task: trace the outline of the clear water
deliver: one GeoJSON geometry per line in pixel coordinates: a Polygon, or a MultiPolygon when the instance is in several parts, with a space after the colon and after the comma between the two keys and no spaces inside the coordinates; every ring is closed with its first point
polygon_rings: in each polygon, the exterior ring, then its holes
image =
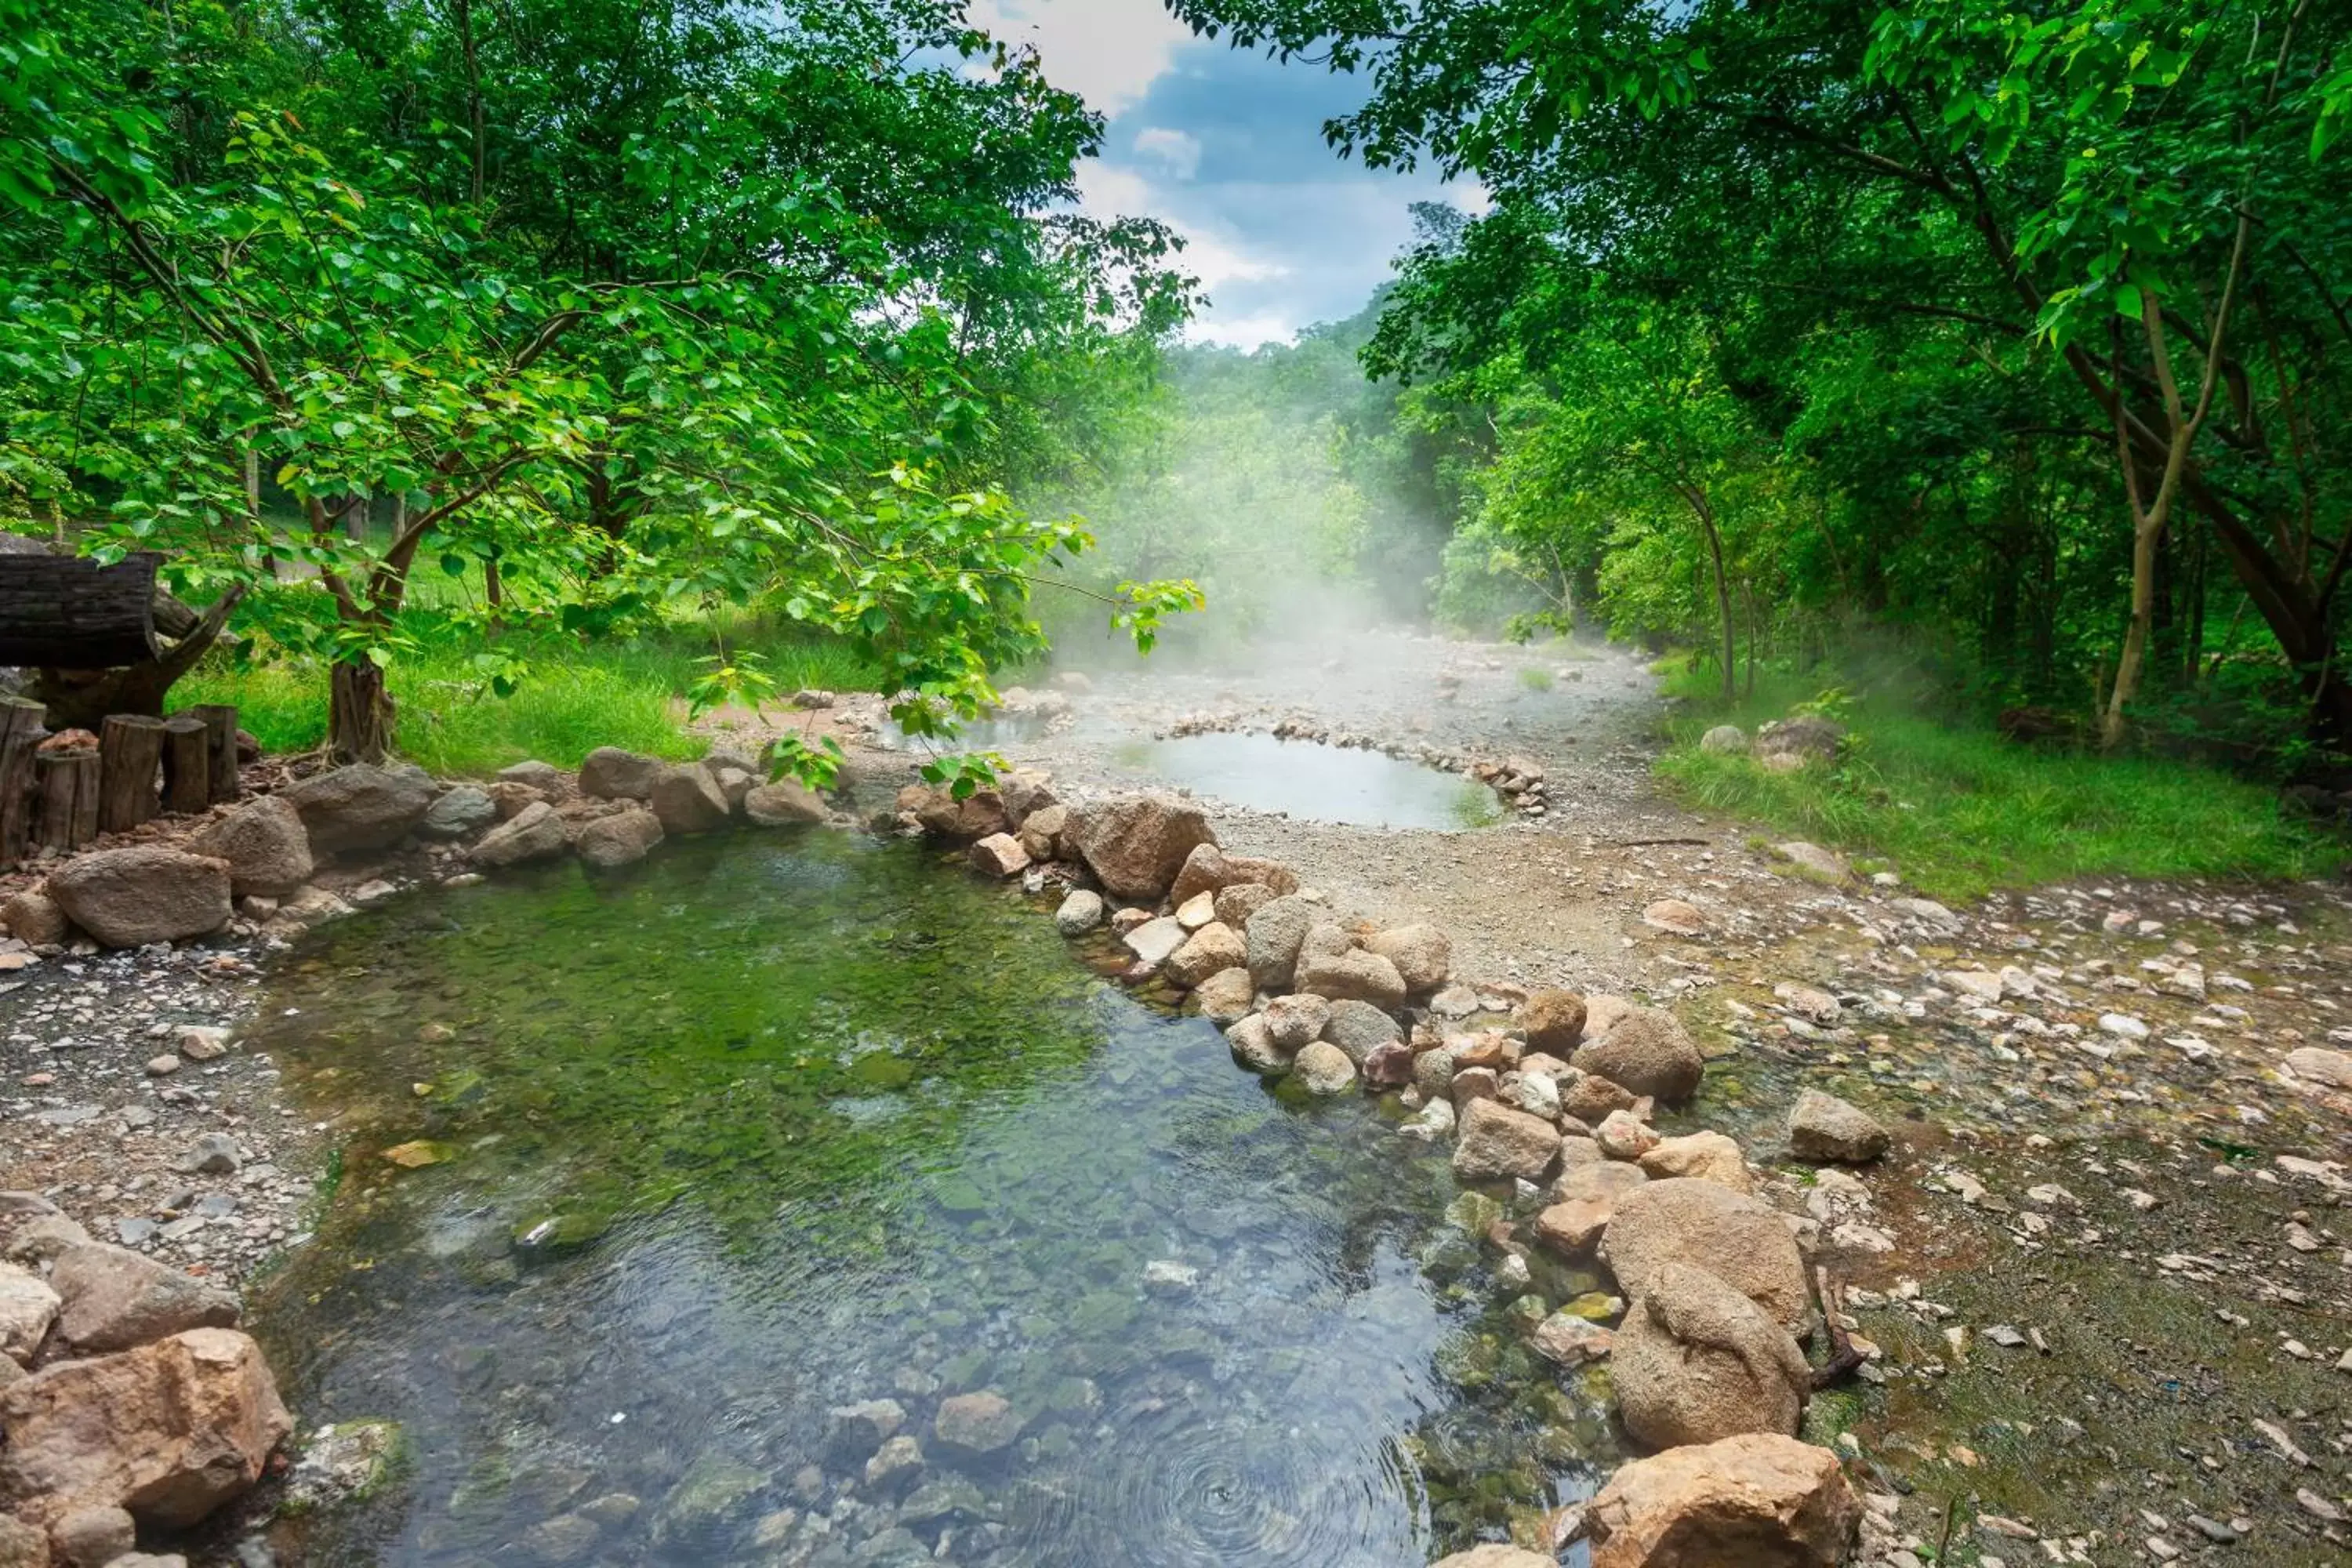
{"type": "MultiPolygon", "coordinates": [[[[1613,1455],[1598,1373],[1563,1379],[1528,1355],[1492,1281],[1469,1235],[1496,1211],[1458,1193],[1438,1151],[1396,1136],[1364,1100],[1300,1101],[1236,1069],[1208,1024],[1152,1013],[1091,975],[1034,910],[909,847],[819,833],[670,847],[624,882],[592,884],[575,867],[413,900],[320,931],[275,983],[254,1046],[276,1052],[316,1115],[342,1112],[344,1176],[309,1246],[258,1301],[258,1328],[307,1421],[392,1418],[404,1426],[405,1473],[366,1502],[283,1526],[284,1561],[307,1564],[963,1564],[970,1568],[1394,1568],[1490,1538],[1591,1489],[1613,1455]],[[828,1447],[828,1407],[896,1398],[928,1459],[911,1484],[868,1486],[862,1453],[828,1447]],[[931,1436],[940,1399],[980,1389],[1006,1396],[1022,1431],[986,1458],[957,1460],[931,1436]],[[1146,1283],[1155,1261],[1197,1271],[1189,1289],[1146,1283]]],[[[1534,1294],[1555,1305],[1594,1281],[1539,1265],[1534,1294]]]]}
{"type": "Polygon", "coordinates": [[[1433,829],[1476,828],[1499,823],[1504,814],[1496,792],[1474,780],[1372,751],[1244,732],[1212,732],[1132,744],[1120,749],[1114,759],[1123,767],[1230,804],[1317,821],[1360,826],[1433,829]]]}

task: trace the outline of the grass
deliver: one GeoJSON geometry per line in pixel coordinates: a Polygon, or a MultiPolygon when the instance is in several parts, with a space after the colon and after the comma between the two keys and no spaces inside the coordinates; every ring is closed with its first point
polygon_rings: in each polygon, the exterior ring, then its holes
{"type": "Polygon", "coordinates": [[[1550,690],[1554,685],[1554,676],[1549,668],[1530,666],[1524,666],[1519,668],[1517,675],[1517,681],[1525,689],[1538,692],[1550,690]]]}
{"type": "MultiPolygon", "coordinates": [[[[418,615],[408,628],[422,647],[394,662],[387,679],[399,711],[395,743],[404,756],[443,776],[481,776],[530,757],[570,768],[594,748],[607,744],[679,760],[699,754],[707,746],[685,729],[684,697],[714,645],[709,628],[688,626],[635,638],[584,642],[558,635],[511,633],[494,647],[528,663],[528,671],[510,696],[499,697],[474,659],[487,646],[443,636],[430,615],[418,615]]],[[[317,659],[286,658],[241,663],[211,659],[173,688],[174,705],[218,702],[236,705],[240,722],[271,752],[299,752],[324,742],[327,713],[327,671],[317,659]]],[[[729,647],[759,651],[780,696],[800,687],[871,690],[877,678],[848,647],[742,619],[727,626],[729,647]]]]}
{"type": "Polygon", "coordinates": [[[2275,792],[2211,769],[2158,758],[2102,756],[2033,748],[2009,742],[1990,729],[1942,723],[1890,700],[1859,698],[1836,716],[1850,728],[1849,752],[1832,767],[1771,774],[1745,756],[1713,756],[1698,750],[1698,737],[1713,724],[1736,723],[1750,731],[1819,694],[1825,680],[1781,674],[1759,679],[1759,694],[1727,707],[1707,695],[1714,675],[1678,667],[1666,671],[1668,690],[1700,700],[1691,716],[1670,724],[1670,746],[1656,769],[1669,787],[1693,806],[1761,822],[1778,832],[1891,863],[1908,883],[1931,896],[1961,901],[1995,890],[2084,877],[2293,879],[2333,872],[2347,859],[2344,841],[2316,825],[2286,815],[2275,792]]]}

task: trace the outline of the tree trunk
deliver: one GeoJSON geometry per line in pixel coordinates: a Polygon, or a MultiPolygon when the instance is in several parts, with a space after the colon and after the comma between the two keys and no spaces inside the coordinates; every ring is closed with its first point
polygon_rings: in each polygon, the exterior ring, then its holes
{"type": "Polygon", "coordinates": [[[390,756],[395,708],[387,690],[383,670],[372,661],[362,658],[335,664],[331,670],[329,746],[331,759],[339,765],[358,763],[381,763],[390,756]]]}
{"type": "Polygon", "coordinates": [[[202,717],[183,714],[164,721],[165,738],[163,750],[164,810],[171,815],[190,815],[206,810],[211,804],[211,761],[208,726],[202,717]]]}
{"type": "Polygon", "coordinates": [[[1710,562],[1718,611],[1722,645],[1722,698],[1727,704],[1737,699],[1735,633],[1732,606],[1720,535],[1710,506],[1702,494],[1693,492],[1688,499],[1705,531],[1710,553],[1710,562]]]}
{"type": "Polygon", "coordinates": [[[2137,694],[2153,623],[2157,552],[2163,530],[2160,520],[2153,524],[2144,521],[2136,525],[2133,557],[2133,579],[2128,626],[2102,727],[2103,746],[2113,750],[2124,736],[2126,706],[2137,694]]]}
{"type": "Polygon", "coordinates": [[[105,719],[100,739],[100,774],[98,826],[102,833],[120,833],[151,820],[160,810],[158,786],[166,740],[165,721],[146,715],[117,714],[105,719]]]}

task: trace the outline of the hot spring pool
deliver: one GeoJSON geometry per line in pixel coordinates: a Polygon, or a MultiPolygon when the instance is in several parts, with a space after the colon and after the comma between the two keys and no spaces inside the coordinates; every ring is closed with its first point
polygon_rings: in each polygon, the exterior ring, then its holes
{"type": "Polygon", "coordinates": [[[1371,751],[1248,732],[1210,732],[1134,743],[1119,750],[1114,759],[1122,768],[1241,806],[1327,823],[1424,829],[1461,829],[1494,826],[1506,815],[1494,790],[1464,776],[1371,751]]]}

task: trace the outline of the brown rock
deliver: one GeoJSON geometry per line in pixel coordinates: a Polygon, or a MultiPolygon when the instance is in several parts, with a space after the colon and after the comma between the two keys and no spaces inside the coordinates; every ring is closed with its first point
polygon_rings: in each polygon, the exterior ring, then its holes
{"type": "Polygon", "coordinates": [[[1229,887],[1248,885],[1266,888],[1268,898],[1297,891],[1297,876],[1281,863],[1265,858],[1226,855],[1213,841],[1196,845],[1187,855],[1168,892],[1171,901],[1179,904],[1202,892],[1216,893],[1229,887]]]}
{"type": "Polygon", "coordinates": [[[1834,1453],[1783,1436],[1758,1434],[1671,1451],[1622,1467],[1587,1510],[1592,1568],[1840,1568],[1854,1550],[1862,1511],[1834,1453]]]}
{"type": "Polygon", "coordinates": [[[1619,1021],[1634,1009],[1634,1004],[1622,997],[1606,994],[1588,994],[1585,997],[1584,1037],[1595,1040],[1607,1033],[1619,1021]]]}
{"type": "Polygon", "coordinates": [[[0,1489],[16,1500],[56,1496],[89,1507],[121,1507],[142,1521],[167,1528],[190,1526],[251,1487],[291,1425],[257,1345],[242,1332],[201,1327],[121,1353],[55,1364],[0,1392],[0,1419],[10,1438],[0,1462],[0,1489]]]}
{"type": "MultiPolygon", "coordinates": [[[[544,790],[520,781],[500,779],[481,786],[482,792],[491,802],[498,820],[509,822],[532,805],[554,804],[552,798],[544,790]]],[[[430,814],[429,810],[426,820],[420,825],[420,829],[431,833],[430,814]]]]}
{"type": "Polygon", "coordinates": [[[807,785],[795,779],[783,779],[754,786],[746,791],[741,803],[742,815],[755,826],[772,827],[823,823],[828,815],[824,800],[807,785]]]}
{"type": "Polygon", "coordinates": [[[1875,1120],[1846,1101],[1817,1090],[1806,1089],[1801,1094],[1790,1111],[1788,1129],[1791,1150],[1800,1159],[1836,1163],[1866,1163],[1883,1157],[1892,1146],[1891,1133],[1875,1120]]]}
{"type": "Polygon", "coordinates": [[[1570,1058],[1581,1038],[1587,1021],[1587,1006],[1584,997],[1576,992],[1551,989],[1534,992],[1518,1009],[1518,1018],[1528,1049],[1564,1058],[1570,1058]]]}
{"type": "Polygon", "coordinates": [[[1265,1023],[1275,1045],[1294,1051],[1320,1037],[1329,1019],[1332,1006],[1325,997],[1309,994],[1294,994],[1271,999],[1265,1010],[1265,1023]]]}
{"type": "Polygon", "coordinates": [[[523,811],[488,832],[472,849],[469,857],[475,864],[494,868],[551,858],[567,852],[572,842],[567,824],[552,806],[543,801],[528,805],[523,811]]]}
{"type": "Polygon", "coordinates": [[[1254,1001],[1255,986],[1246,968],[1233,967],[1213,974],[1194,989],[1192,1005],[1200,1015],[1221,1026],[1228,1026],[1248,1015],[1254,1001]]]}
{"type": "Polygon", "coordinates": [[[1671,1014],[1654,1008],[1635,1008],[1616,1021],[1607,1033],[1578,1048],[1571,1059],[1575,1067],[1607,1079],[1638,1095],[1648,1095],[1668,1104],[1684,1102],[1695,1093],[1704,1074],[1704,1059],[1685,1029],[1671,1014]]]}
{"type": "Polygon", "coordinates": [[[1557,1568],[1557,1559],[1512,1546],[1501,1544],[1484,1544],[1440,1560],[1431,1568],[1557,1568]]]}
{"type": "Polygon", "coordinates": [[[1647,1175],[1660,1179],[1692,1178],[1713,1181],[1744,1195],[1752,1192],[1752,1184],[1741,1150],[1734,1140],[1717,1131],[1702,1131],[1662,1140],[1639,1158],[1640,1167],[1647,1175]]]}
{"type": "Polygon", "coordinates": [[[654,786],[669,765],[661,759],[611,747],[600,747],[584,757],[579,772],[578,786],[581,794],[598,798],[645,801],[650,798],[654,786]]]}
{"type": "Polygon", "coordinates": [[[49,1280],[62,1303],[56,1324],[60,1338],[84,1353],[120,1351],[197,1327],[226,1328],[237,1322],[242,1308],[234,1294],[121,1247],[91,1242],[59,1254],[49,1280]]]}
{"type": "Polygon", "coordinates": [[[0,1355],[18,1363],[28,1363],[40,1347],[59,1310],[60,1300],[57,1292],[37,1275],[12,1265],[0,1264],[0,1355]]]}
{"type": "Polygon", "coordinates": [[[1218,890],[1213,897],[1214,916],[1217,920],[1238,931],[1244,930],[1251,917],[1278,896],[1274,889],[1263,883],[1244,882],[1232,884],[1218,890]]]}
{"type": "Polygon", "coordinates": [[[1296,984],[1299,991],[1318,994],[1335,1002],[1348,1000],[1365,1002],[1387,1011],[1402,1006],[1407,998],[1407,988],[1395,965],[1387,958],[1361,949],[1349,948],[1337,953],[1303,952],[1297,967],[1296,984]]]}
{"type": "Polygon", "coordinates": [[[1563,1114],[1590,1124],[1597,1124],[1612,1113],[1633,1109],[1637,1097],[1622,1087],[1599,1075],[1579,1071],[1573,1080],[1561,1083],[1560,1100],[1563,1114]]]}
{"type": "Polygon", "coordinates": [[[1031,865],[1031,857],[1020,839],[1010,833],[1000,832],[977,840],[968,852],[971,865],[984,874],[1003,878],[1018,875],[1031,865]]]}
{"type": "Polygon", "coordinates": [[[1613,1379],[1622,1422],[1634,1439],[1652,1448],[1668,1448],[1754,1432],[1794,1433],[1810,1385],[1810,1368],[1792,1337],[1758,1305],[1707,1268],[1670,1261],[1652,1275],[1619,1330],[1613,1353],[1613,1379]]]}
{"type": "Polygon", "coordinates": [[[1021,829],[1022,843],[1034,861],[1048,862],[1064,858],[1064,843],[1066,837],[1071,813],[1067,806],[1055,803],[1033,811],[1024,820],[1021,829]]]}
{"type": "Polygon", "coordinates": [[[699,764],[668,767],[654,782],[648,797],[651,809],[657,817],[667,836],[687,836],[709,833],[727,827],[732,814],[725,794],[710,772],[699,764]]]}
{"type": "Polygon", "coordinates": [[[1244,966],[1245,948],[1242,936],[1220,923],[1213,921],[1191,933],[1161,964],[1161,972],[1175,984],[1191,989],[1223,970],[1244,966]]]}
{"type": "Polygon", "coordinates": [[[310,881],[315,868],[310,837],[299,811],[284,795],[261,796],[207,824],[189,842],[195,852],[227,861],[233,894],[283,898],[310,881]]]}
{"type": "Polygon", "coordinates": [[[1476,1099],[1462,1107],[1452,1165],[1456,1177],[1473,1181],[1503,1178],[1540,1179],[1559,1152],[1559,1135],[1549,1122],[1487,1099],[1476,1099]]]}
{"type": "Polygon", "coordinates": [[[899,812],[912,812],[929,835],[953,840],[969,841],[1010,830],[1012,824],[1000,794],[994,790],[978,789],[959,802],[949,788],[915,784],[900,790],[897,802],[899,812]]]}
{"type": "Polygon", "coordinates": [[[106,1568],[136,1549],[136,1524],[128,1512],[119,1508],[83,1508],[62,1517],[50,1530],[50,1543],[54,1559],[66,1568],[106,1568]]]}
{"type": "Polygon", "coordinates": [[[1499,1097],[1499,1079],[1492,1068],[1458,1066],[1451,1076],[1449,1086],[1451,1097],[1458,1108],[1465,1107],[1472,1100],[1497,1100],[1499,1097]]]}
{"type": "Polygon", "coordinates": [[[1530,1336],[1530,1344],[1538,1353],[1558,1365],[1572,1368],[1607,1358],[1612,1353],[1614,1336],[1610,1329],[1564,1310],[1544,1318],[1530,1336]]]}
{"type": "Polygon", "coordinates": [[[1622,1161],[1636,1161],[1655,1147],[1661,1136],[1631,1110],[1611,1111],[1593,1131],[1593,1139],[1610,1159],[1622,1161]]]}
{"type": "Polygon", "coordinates": [[[298,809],[315,856],[378,851],[396,845],[420,823],[436,796],[436,784],[423,770],[410,766],[381,768],[366,764],[353,764],[309,777],[279,793],[298,809]]]}
{"type": "Polygon", "coordinates": [[[14,893],[0,909],[0,920],[5,922],[9,934],[35,947],[59,944],[65,941],[68,927],[68,918],[54,900],[41,889],[26,889],[14,893]]]}
{"type": "Polygon", "coordinates": [[[1668,899],[1655,901],[1646,907],[1642,917],[1644,923],[1654,928],[1684,936],[1696,936],[1704,933],[1709,925],[1706,918],[1696,907],[1684,900],[1668,899]]]}
{"type": "Polygon", "coordinates": [[[0,1568],[48,1568],[52,1562],[49,1541],[46,1532],[6,1514],[0,1514],[0,1568]]]}
{"type": "Polygon", "coordinates": [[[209,934],[226,924],[231,915],[230,869],[226,861],[156,844],[138,844],[86,854],[68,860],[47,878],[47,889],[68,918],[104,946],[118,948],[185,940],[209,934]]]}
{"type": "Polygon", "coordinates": [[[1649,1293],[1651,1280],[1669,1264],[1685,1263],[1714,1271],[1759,1305],[1791,1334],[1803,1332],[1810,1321],[1810,1295],[1803,1263],[1793,1235],[1775,1209],[1711,1181],[1678,1178],[1653,1181],[1623,1195],[1602,1242],[1602,1255],[1626,1296],[1636,1300],[1649,1293]]]}
{"type": "Polygon", "coordinates": [[[574,843],[581,860],[596,868],[609,870],[640,861],[666,837],[660,819],[649,809],[633,807],[580,824],[574,843]]]}
{"type": "Polygon", "coordinates": [[[1395,968],[1410,994],[1425,995],[1444,984],[1450,975],[1451,952],[1450,938],[1434,925],[1420,922],[1377,933],[1365,943],[1369,951],[1389,961],[1395,968]]]}
{"type": "Polygon", "coordinates": [[[1570,1146],[1589,1141],[1562,1140],[1563,1172],[1553,1186],[1551,1205],[1538,1214],[1534,1225],[1538,1239],[1572,1258],[1591,1252],[1608,1228],[1624,1194],[1643,1184],[1648,1179],[1639,1168],[1622,1162],[1605,1160],[1571,1162],[1570,1146]]]}
{"type": "Polygon", "coordinates": [[[1195,847],[1215,841],[1198,805],[1167,794],[1133,796],[1087,806],[1076,831],[1078,853],[1106,889],[1120,898],[1156,900],[1169,889],[1195,847]]]}

